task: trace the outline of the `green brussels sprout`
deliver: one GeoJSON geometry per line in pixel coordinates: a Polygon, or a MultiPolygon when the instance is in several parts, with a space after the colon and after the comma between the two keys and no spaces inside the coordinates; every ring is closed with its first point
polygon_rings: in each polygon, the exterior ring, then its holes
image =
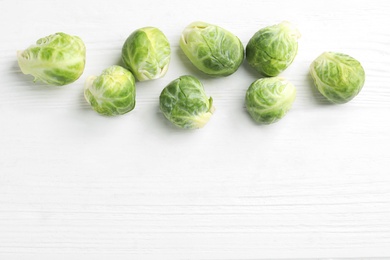
{"type": "Polygon", "coordinates": [[[144,27],[146,28],[141,28],[135,31],[128,37],[123,46],[122,51],[122,59],[125,67],[131,71],[138,81],[143,81],[161,78],[166,74],[170,61],[171,51],[169,42],[165,35],[158,29],[153,27],[144,27]]]}
{"type": "Polygon", "coordinates": [[[162,91],[159,99],[160,101],[160,109],[163,113],[165,117],[175,125],[182,128],[189,129],[195,129],[203,127],[209,120],[214,110],[212,98],[206,96],[202,83],[195,77],[185,75],[187,76],[182,76],[168,84],[162,91]]]}
{"type": "Polygon", "coordinates": [[[342,53],[330,52],[325,52],[315,59],[310,66],[310,73],[314,81],[316,87],[322,95],[326,97],[330,101],[337,104],[345,103],[351,100],[359,93],[363,86],[365,81],[365,72],[360,62],[350,56],[342,53]]]}
{"type": "Polygon", "coordinates": [[[59,32],[37,40],[36,44],[31,46],[23,51],[18,51],[17,54],[18,63],[21,70],[24,74],[31,74],[34,78],[34,82],[39,80],[47,84],[57,86],[69,84],[77,80],[82,74],[84,70],[85,64],[86,49],[84,43],[79,37],[59,32]]]}
{"type": "Polygon", "coordinates": [[[244,56],[244,49],[240,39],[228,31],[220,27],[202,22],[194,22],[187,26],[183,32],[180,41],[180,47],[192,63],[193,65],[206,74],[214,76],[227,76],[235,72],[243,62],[244,56]]]}
{"type": "Polygon", "coordinates": [[[104,70],[100,76],[92,76],[88,77],[85,85],[84,94],[86,100],[96,112],[100,113],[100,114],[109,116],[120,115],[127,113],[134,109],[135,105],[135,97],[136,93],[135,84],[135,79],[131,72],[120,66],[114,65],[104,70]]]}
{"type": "Polygon", "coordinates": [[[245,101],[247,110],[252,118],[258,123],[265,124],[269,124],[274,123],[283,118],[290,109],[296,97],[296,89],[294,85],[285,79],[278,77],[272,77],[268,78],[264,78],[256,80],[251,84],[246,93],[246,99],[245,101]]]}
{"type": "Polygon", "coordinates": [[[301,37],[299,31],[288,22],[284,21],[282,23],[264,28],[255,33],[246,46],[246,57],[249,65],[258,72],[266,76],[277,76],[291,64],[296,56],[298,49],[298,44],[297,40],[301,37]]]}

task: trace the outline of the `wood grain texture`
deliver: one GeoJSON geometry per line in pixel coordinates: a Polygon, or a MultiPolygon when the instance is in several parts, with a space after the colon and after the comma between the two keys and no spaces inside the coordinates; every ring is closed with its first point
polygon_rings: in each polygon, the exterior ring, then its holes
{"type": "Polygon", "coordinates": [[[331,258],[390,259],[390,76],[390,32],[385,28],[390,21],[390,5],[388,1],[228,1],[143,1],[49,1],[0,1],[1,40],[0,45],[0,194],[0,259],[282,259],[326,259],[331,258]],[[259,76],[244,63],[236,73],[226,78],[209,78],[194,69],[179,48],[178,41],[183,28],[196,19],[220,25],[236,34],[245,45],[257,29],[285,20],[295,23],[302,33],[297,60],[281,75],[297,85],[297,98],[289,114],[277,124],[266,126],[255,125],[245,111],[243,100],[247,87],[259,76]],[[172,60],[167,75],[160,80],[137,83],[137,105],[133,112],[120,117],[110,118],[98,116],[83,99],[83,85],[87,76],[100,73],[104,68],[119,62],[121,46],[132,30],[149,25],[157,26],[166,34],[172,45],[172,60]],[[73,84],[62,87],[48,87],[22,74],[16,62],[16,50],[23,49],[40,37],[62,30],[82,37],[87,47],[87,66],[81,78],[73,84]],[[158,96],[164,86],[182,74],[194,74],[204,83],[206,91],[214,100],[217,110],[206,127],[197,131],[183,131],[172,127],[158,110],[158,96]],[[330,105],[314,89],[308,70],[311,61],[324,51],[346,52],[362,62],[367,76],[364,88],[354,100],[344,105],[330,105]]]}

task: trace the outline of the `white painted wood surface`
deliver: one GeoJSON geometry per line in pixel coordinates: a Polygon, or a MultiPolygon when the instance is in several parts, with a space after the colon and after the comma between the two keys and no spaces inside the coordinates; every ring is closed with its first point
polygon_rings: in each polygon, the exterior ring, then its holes
{"type": "Polygon", "coordinates": [[[260,259],[283,258],[390,258],[390,29],[390,1],[280,1],[151,1],[4,1],[0,2],[0,219],[0,259],[260,259]],[[302,34],[299,53],[294,62],[282,75],[297,86],[297,99],[288,115],[275,125],[259,126],[253,123],[244,109],[243,98],[248,85],[258,77],[245,63],[235,74],[225,78],[210,78],[195,70],[180,50],[178,44],[179,36],[186,25],[196,19],[220,25],[239,36],[244,45],[259,28],[286,20],[296,24],[302,34]],[[149,25],[158,27],[166,34],[172,45],[172,61],[167,75],[163,79],[137,84],[137,105],[134,111],[121,117],[108,118],[97,115],[84,101],[82,91],[85,78],[119,62],[122,43],[133,30],[149,25]],[[22,74],[16,63],[16,51],[27,47],[40,37],[60,31],[81,36],[87,47],[87,64],[83,76],[73,84],[62,87],[47,87],[22,74]],[[171,126],[158,110],[158,96],[163,87],[182,74],[191,74],[199,77],[215,101],[216,112],[206,128],[195,131],[182,131],[171,126]],[[311,61],[324,51],[338,51],[347,53],[361,61],[367,76],[364,88],[354,100],[345,105],[329,105],[314,89],[307,70],[311,61]]]}

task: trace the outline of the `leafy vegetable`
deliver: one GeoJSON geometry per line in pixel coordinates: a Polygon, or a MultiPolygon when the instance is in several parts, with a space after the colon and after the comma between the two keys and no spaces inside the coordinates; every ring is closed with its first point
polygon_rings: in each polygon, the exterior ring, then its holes
{"type": "Polygon", "coordinates": [[[23,51],[18,51],[17,56],[19,66],[24,74],[30,74],[34,77],[34,81],[38,80],[50,85],[55,85],[57,86],[69,84],[77,80],[82,74],[84,70],[86,51],[84,43],[79,37],[66,34],[60,32],[37,40],[36,44],[31,46],[23,51]]]}
{"type": "Polygon", "coordinates": [[[296,97],[296,90],[294,85],[287,80],[277,77],[273,77],[269,78],[264,78],[256,80],[251,84],[246,93],[246,107],[251,117],[257,122],[263,124],[269,124],[274,123],[283,118],[290,109],[296,97]]]}
{"type": "Polygon", "coordinates": [[[139,81],[142,81],[156,79],[163,77],[166,73],[168,69],[170,61],[171,51],[169,42],[165,35],[158,29],[154,27],[144,27],[146,28],[141,28],[135,31],[128,37],[123,46],[122,51],[122,59],[126,68],[130,70],[139,81]]]}
{"type": "Polygon", "coordinates": [[[116,115],[121,115],[129,112],[135,108],[135,97],[136,93],[134,77],[131,72],[119,66],[114,65],[104,70],[100,76],[89,76],[85,84],[84,95],[87,101],[95,111],[103,115],[111,116],[116,115]]]}
{"type": "Polygon", "coordinates": [[[286,21],[282,22],[282,23],[264,28],[255,33],[246,46],[246,57],[249,64],[252,67],[258,72],[266,76],[277,76],[291,64],[296,56],[298,51],[298,40],[300,37],[300,33],[293,25],[286,21]]]}
{"type": "Polygon", "coordinates": [[[182,76],[168,84],[161,93],[160,98],[160,109],[163,113],[165,117],[175,125],[182,128],[189,129],[194,129],[203,127],[209,120],[214,110],[212,98],[206,96],[202,83],[195,77],[186,75],[187,76],[182,76]]]}
{"type": "Polygon", "coordinates": [[[243,46],[239,38],[223,28],[203,22],[194,22],[187,26],[183,32],[180,41],[180,47],[195,67],[207,74],[215,76],[228,76],[235,72],[243,62],[244,54],[243,46]]]}
{"type": "Polygon", "coordinates": [[[365,72],[360,62],[348,55],[342,53],[330,52],[324,52],[311,63],[310,72],[315,85],[321,94],[327,98],[331,102],[340,104],[345,103],[351,100],[359,93],[363,86],[365,81],[365,72]]]}

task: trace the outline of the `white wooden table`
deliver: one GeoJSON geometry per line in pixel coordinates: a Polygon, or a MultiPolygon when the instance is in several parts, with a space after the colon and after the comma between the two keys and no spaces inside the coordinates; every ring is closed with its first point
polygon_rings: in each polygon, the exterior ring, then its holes
{"type": "Polygon", "coordinates": [[[266,0],[262,1],[154,1],[150,0],[136,1],[31,1],[3,0],[0,6],[0,259],[194,259],[351,258],[370,259],[375,257],[390,258],[390,29],[390,1],[303,1],[266,0]],[[226,78],[211,78],[195,70],[180,49],[178,43],[180,35],[185,26],[196,20],[217,24],[236,34],[245,45],[258,29],[287,20],[295,24],[301,32],[298,55],[293,64],[281,75],[297,85],[297,98],[289,114],[275,125],[260,126],[253,123],[244,108],[244,94],[251,82],[259,77],[245,62],[236,73],[226,78]],[[115,118],[101,117],[92,110],[83,98],[83,85],[87,76],[99,73],[108,66],[119,63],[122,43],[132,31],[145,26],[157,26],[167,35],[172,47],[172,60],[167,75],[160,80],[137,83],[137,106],[131,113],[115,118]],[[61,87],[46,86],[21,73],[16,60],[16,51],[27,47],[39,38],[60,31],[80,36],[87,46],[87,63],[83,76],[73,84],[61,87]],[[172,127],[158,110],[158,95],[170,81],[184,74],[196,75],[203,82],[207,93],[214,98],[216,111],[206,128],[195,131],[185,131],[172,127]],[[308,72],[309,63],[324,51],[338,51],[346,53],[361,61],[366,71],[366,83],[360,94],[352,102],[342,105],[330,105],[315,90],[308,72]]]}

